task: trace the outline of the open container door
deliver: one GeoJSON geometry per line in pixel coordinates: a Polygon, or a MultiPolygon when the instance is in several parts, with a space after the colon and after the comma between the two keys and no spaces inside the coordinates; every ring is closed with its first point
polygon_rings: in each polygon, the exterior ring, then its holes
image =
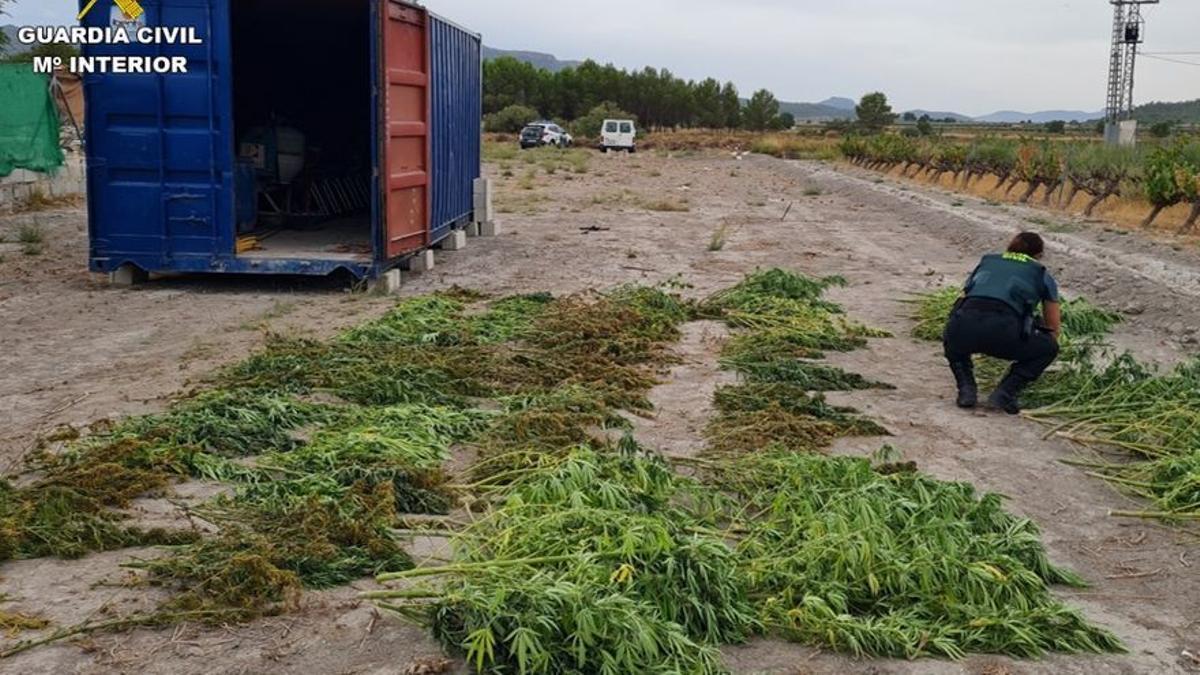
{"type": "Polygon", "coordinates": [[[429,53],[427,35],[428,14],[422,8],[393,0],[382,0],[382,32],[382,133],[381,168],[383,203],[382,227],[385,262],[427,246],[430,192],[429,170],[430,158],[428,124],[430,112],[429,89],[429,53]]]}

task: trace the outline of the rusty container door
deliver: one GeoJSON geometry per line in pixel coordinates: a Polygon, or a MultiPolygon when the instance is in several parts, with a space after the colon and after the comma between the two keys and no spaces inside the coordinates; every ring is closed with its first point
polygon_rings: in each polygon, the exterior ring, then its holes
{"type": "Polygon", "coordinates": [[[383,5],[382,18],[382,104],[382,168],[384,257],[387,261],[427,246],[430,193],[429,167],[430,163],[429,126],[430,109],[429,90],[429,53],[427,35],[428,18],[425,10],[403,2],[381,0],[383,5]]]}

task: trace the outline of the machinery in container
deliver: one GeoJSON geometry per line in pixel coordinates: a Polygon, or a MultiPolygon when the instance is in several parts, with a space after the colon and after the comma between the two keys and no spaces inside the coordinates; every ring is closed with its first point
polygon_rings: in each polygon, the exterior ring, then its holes
{"type": "MultiPolygon", "coordinates": [[[[85,77],[91,270],[104,273],[131,267],[144,272],[226,272],[325,275],[342,269],[359,278],[374,276],[435,243],[472,220],[475,182],[481,174],[481,38],[418,5],[393,0],[144,0],[139,25],[194,28],[200,44],[111,44],[86,46],[84,54],[186,57],[189,71],[183,74],[93,74],[85,77]]],[[[112,14],[94,10],[83,19],[87,25],[129,24],[114,6],[112,14]]]]}

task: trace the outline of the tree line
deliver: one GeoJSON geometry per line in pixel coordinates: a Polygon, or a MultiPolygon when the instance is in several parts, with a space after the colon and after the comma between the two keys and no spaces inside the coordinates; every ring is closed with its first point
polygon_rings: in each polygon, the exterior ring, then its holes
{"type": "Polygon", "coordinates": [[[589,60],[576,67],[552,72],[511,57],[501,57],[484,63],[484,111],[489,117],[491,127],[509,126],[532,110],[540,117],[564,121],[574,121],[585,117],[599,107],[608,104],[607,109],[624,111],[636,118],[641,126],[651,128],[672,128],[689,127],[762,130],[791,128],[796,123],[793,115],[780,111],[780,105],[773,93],[764,89],[756,92],[745,102],[732,82],[721,83],[713,77],[698,81],[681,79],[666,69],[647,68],[629,71],[589,60]]]}

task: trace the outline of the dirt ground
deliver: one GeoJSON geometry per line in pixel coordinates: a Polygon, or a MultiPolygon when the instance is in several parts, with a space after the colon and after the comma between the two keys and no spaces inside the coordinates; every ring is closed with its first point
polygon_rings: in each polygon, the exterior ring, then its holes
{"type": "MultiPolygon", "coordinates": [[[[1200,344],[1200,261],[1194,241],[1146,239],[1059,214],[991,202],[841,166],[714,153],[669,155],[592,156],[586,172],[560,171],[530,181],[520,160],[487,169],[498,181],[501,237],[472,240],[465,251],[439,254],[436,270],[407,278],[403,294],[419,294],[456,284],[499,294],[548,290],[559,294],[628,282],[683,281],[697,297],[732,284],[757,267],[782,266],[817,275],[842,274],[851,284],[833,294],[855,320],[895,333],[862,351],[834,356],[833,363],[897,386],[896,390],[835,395],[887,425],[895,438],[843,440],[837,452],[866,455],[888,441],[932,476],[965,481],[1010,496],[1009,508],[1038,522],[1054,562],[1079,570],[1094,586],[1061,595],[1127,642],[1129,655],[1053,658],[1038,663],[976,656],[962,662],[857,660],[766,639],[726,650],[728,664],[737,673],[1161,673],[1200,671],[1200,625],[1200,538],[1150,523],[1116,520],[1106,514],[1130,502],[1101,483],[1058,461],[1080,452],[1030,421],[961,412],[951,405],[952,384],[935,345],[910,339],[910,294],[960,282],[981,254],[998,248],[1018,229],[1046,230],[1051,246],[1048,261],[1068,295],[1081,295],[1130,315],[1113,340],[1144,358],[1167,364],[1195,352],[1200,344]],[[719,251],[708,250],[718,230],[727,241],[719,251]]],[[[47,234],[45,252],[27,257],[14,245],[0,243],[0,466],[13,466],[40,434],[61,424],[83,425],[99,418],[157,410],[220,365],[245,356],[271,331],[322,336],[385,311],[394,301],[321,282],[248,278],[159,280],[131,289],[112,288],[87,273],[84,211],[74,209],[0,219],[0,234],[10,243],[19,224],[36,218],[47,234]]],[[[354,596],[374,583],[365,580],[351,588],[306,595],[303,608],[286,616],[217,629],[194,626],[103,635],[28,652],[0,664],[4,673],[395,673],[438,664],[442,652],[425,631],[378,614],[354,596]]],[[[153,593],[121,584],[129,554],[154,555],[149,551],[102,553],[79,561],[25,560],[0,565],[1,609],[39,611],[60,626],[150,605],[153,593]]],[[[716,370],[715,356],[725,332],[717,323],[690,324],[677,348],[683,360],[652,394],[659,414],[638,424],[639,439],[672,455],[696,452],[713,388],[731,377],[716,370]]],[[[145,503],[151,517],[162,504],[145,503]]]]}

